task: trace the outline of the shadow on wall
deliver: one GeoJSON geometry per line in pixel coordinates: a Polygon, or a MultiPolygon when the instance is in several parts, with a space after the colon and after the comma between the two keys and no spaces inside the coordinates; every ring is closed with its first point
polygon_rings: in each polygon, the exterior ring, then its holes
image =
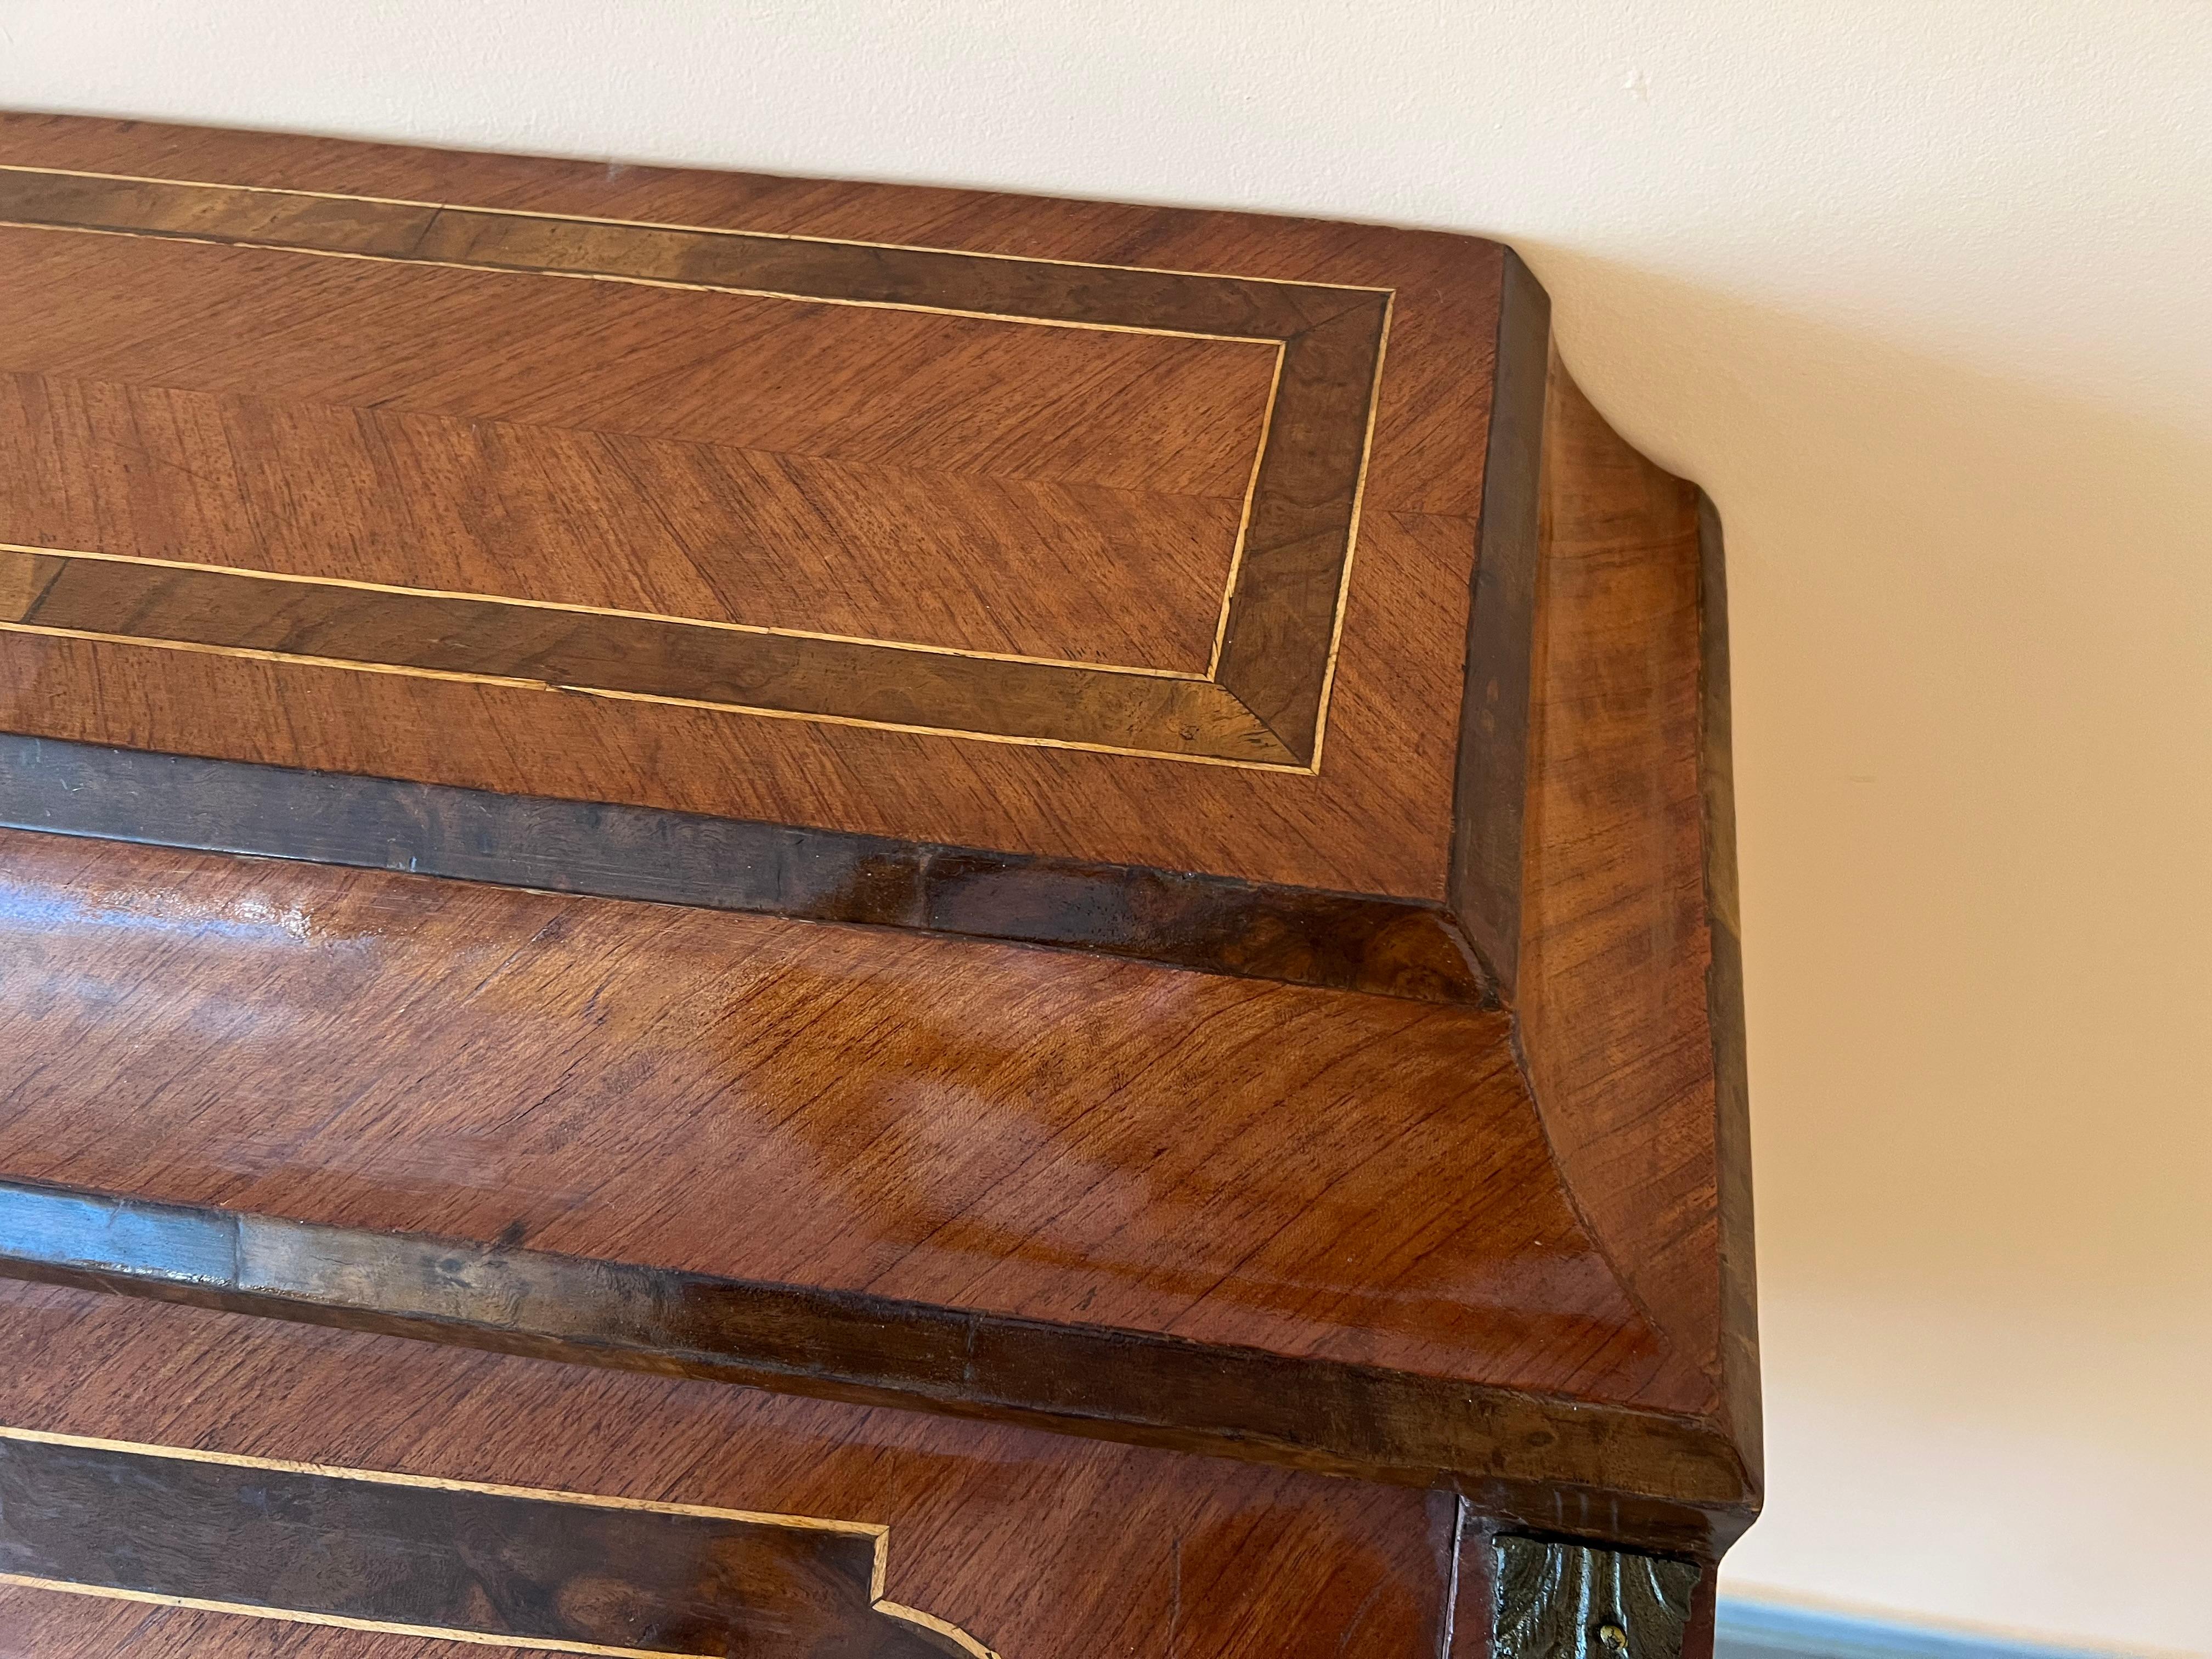
{"type": "Polygon", "coordinates": [[[2157,422],[1571,252],[1534,249],[1529,258],[1554,294],[1568,362],[1626,434],[1681,471],[1694,453],[1727,527],[1771,1504],[1729,1564],[1731,1579],[1810,1593],[1847,1578],[1856,1601],[2012,1627],[2202,1651],[2197,1551],[2212,1455],[2195,1423],[2212,1360],[2212,432],[2157,422]]]}

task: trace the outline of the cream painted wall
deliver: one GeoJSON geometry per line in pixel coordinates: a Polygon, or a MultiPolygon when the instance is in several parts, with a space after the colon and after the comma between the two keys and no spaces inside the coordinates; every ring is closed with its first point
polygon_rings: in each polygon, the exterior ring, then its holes
{"type": "Polygon", "coordinates": [[[0,0],[0,103],[572,153],[1299,210],[1494,233],[1522,249],[1551,289],[1576,373],[1627,434],[1711,489],[1728,520],[1737,659],[1738,750],[1772,1492],[1770,1511],[1729,1563],[1733,1585],[2124,1647],[2212,1652],[2212,9],[2201,0],[1576,0],[952,3],[949,0],[0,0]]]}

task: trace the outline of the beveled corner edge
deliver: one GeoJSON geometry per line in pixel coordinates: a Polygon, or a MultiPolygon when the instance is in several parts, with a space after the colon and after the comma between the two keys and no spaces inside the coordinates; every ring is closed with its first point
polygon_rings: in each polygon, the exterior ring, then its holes
{"type": "MultiPolygon", "coordinates": [[[[1510,247],[1504,250],[1492,419],[1472,605],[1455,798],[1455,832],[1447,902],[1453,921],[1515,1023],[1516,1055],[1522,1050],[1516,1002],[1522,942],[1527,798],[1539,758],[1532,750],[1531,708],[1548,483],[1545,432],[1557,365],[1548,295],[1522,259],[1510,247]]],[[[1704,489],[1684,481],[1696,507],[1698,648],[1698,769],[1705,910],[1712,951],[1706,980],[1720,1243],[1719,1407],[1713,1421],[1741,1463],[1748,1492],[1742,1527],[1756,1517],[1764,1485],[1741,951],[1737,887],[1725,552],[1719,512],[1704,489]]],[[[1538,1097],[1522,1055],[1523,1083],[1538,1097]]]]}
{"type": "Polygon", "coordinates": [[[1470,608],[1454,798],[1454,828],[1448,883],[1449,907],[1502,996],[1510,1000],[1516,983],[1520,946],[1525,794],[1529,771],[1529,718],[1540,535],[1543,445],[1551,335],[1549,297],[1520,256],[1507,247],[1502,261],[1493,392],[1470,608]]]}
{"type": "Polygon", "coordinates": [[[1718,509],[1701,489],[1697,493],[1699,564],[1700,696],[1700,771],[1707,922],[1711,947],[1706,987],[1716,1100],[1717,1183],[1720,1207],[1721,1357],[1723,1408],[1756,1496],[1764,1486],[1763,1415],[1759,1376],[1750,1115],[1734,781],[1732,698],[1725,544],[1718,509]]]}

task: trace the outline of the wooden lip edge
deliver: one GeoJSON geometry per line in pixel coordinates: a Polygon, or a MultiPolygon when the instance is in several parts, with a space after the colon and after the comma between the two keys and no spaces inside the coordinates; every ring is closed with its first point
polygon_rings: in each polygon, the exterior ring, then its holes
{"type": "Polygon", "coordinates": [[[1743,1469],[1727,1438],[1705,1420],[1633,1407],[1587,1404],[1490,1385],[1112,1328],[1065,1324],[809,1287],[758,1283],[424,1234],[377,1232],[6,1178],[0,1181],[0,1276],[516,1355],[726,1382],[836,1401],[991,1420],[1073,1435],[1466,1494],[1485,1514],[1559,1534],[1695,1552],[1723,1547],[1751,1519],[1743,1469]]]}
{"type": "Polygon", "coordinates": [[[1489,1006],[1491,989],[1445,911],[1422,901],[1272,885],[1228,877],[1000,852],[619,804],[584,802],[0,733],[0,828],[405,872],[558,892],[916,931],[1096,953],[1180,969],[1455,1006],[1489,1006]]]}
{"type": "Polygon", "coordinates": [[[1725,1425],[1746,1469],[1754,1506],[1764,1490],[1763,1413],[1760,1392],[1748,1088],[1733,773],[1731,681],[1724,538],[1718,512],[1708,495],[1697,490],[1699,563],[1700,711],[1699,759],[1706,909],[1711,957],[1705,980],[1715,1090],[1717,1186],[1719,1205],[1721,1376],[1725,1425]]]}
{"type": "MultiPolygon", "coordinates": [[[[992,252],[988,250],[663,221],[645,221],[581,213],[386,197],[289,186],[118,173],[37,163],[0,161],[0,172],[37,173],[122,183],[166,185],[520,218],[929,254],[939,254],[1009,263],[1201,278],[1352,295],[1394,293],[1382,286],[992,252]]],[[[0,127],[16,121],[69,123],[119,130],[131,128],[279,140],[307,138],[319,145],[338,145],[358,150],[398,150],[420,155],[545,161],[574,167],[578,158],[529,152],[304,135],[289,131],[77,115],[55,112],[0,109],[0,127]]],[[[912,193],[990,198],[1000,201],[1085,202],[1096,200],[927,185],[826,179],[818,176],[656,163],[624,163],[623,171],[674,176],[769,179],[781,182],[861,184],[912,193]]],[[[1261,215],[1249,210],[1152,209],[1191,217],[1222,213],[1301,222],[1297,215],[1261,215]]]]}
{"type": "Polygon", "coordinates": [[[1528,764],[1528,729],[1539,547],[1543,437],[1551,334],[1549,296],[1516,253],[1503,250],[1492,407],[1469,618],[1454,798],[1454,824],[1448,888],[1451,906],[1498,995],[1510,1002],[1515,988],[1519,950],[1523,826],[1528,764]]]}

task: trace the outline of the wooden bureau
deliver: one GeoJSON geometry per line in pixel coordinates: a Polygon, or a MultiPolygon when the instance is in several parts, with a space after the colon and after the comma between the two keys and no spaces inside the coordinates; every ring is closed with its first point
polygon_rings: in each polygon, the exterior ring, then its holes
{"type": "Polygon", "coordinates": [[[0,119],[0,1617],[41,1656],[641,1654],[1673,1658],[1711,1648],[1712,1564],[1756,1513],[1760,1483],[1720,535],[1709,504],[1615,437],[1559,366],[1542,289],[1498,243],[1355,225],[11,115],[0,119]]]}

